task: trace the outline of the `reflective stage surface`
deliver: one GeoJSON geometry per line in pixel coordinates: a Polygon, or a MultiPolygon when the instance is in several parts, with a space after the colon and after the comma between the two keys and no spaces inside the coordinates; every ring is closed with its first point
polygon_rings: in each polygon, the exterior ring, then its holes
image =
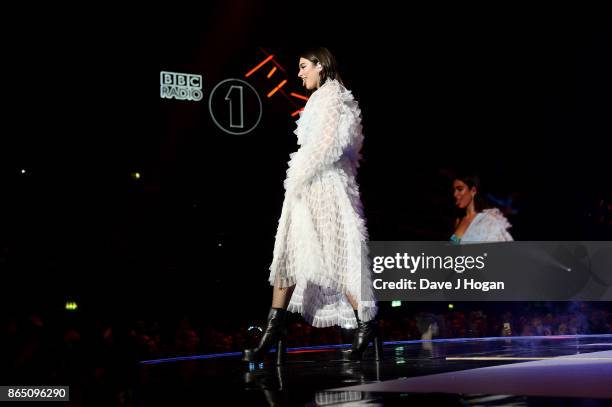
{"type": "Polygon", "coordinates": [[[384,349],[385,361],[375,362],[368,352],[363,362],[343,362],[339,354],[344,345],[289,349],[285,366],[274,366],[274,353],[269,353],[269,360],[259,364],[246,364],[240,361],[240,353],[196,356],[140,362],[139,382],[135,391],[137,405],[178,404],[203,405],[303,405],[404,405],[418,403],[434,403],[438,405],[532,405],[597,406],[612,405],[612,335],[569,336],[483,338],[394,342],[386,342],[384,349]]]}

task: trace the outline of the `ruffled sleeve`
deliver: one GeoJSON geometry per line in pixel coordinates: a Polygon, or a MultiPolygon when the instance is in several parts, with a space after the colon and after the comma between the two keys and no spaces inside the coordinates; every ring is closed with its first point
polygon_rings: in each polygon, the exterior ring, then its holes
{"type": "Polygon", "coordinates": [[[498,208],[491,209],[486,209],[482,211],[487,217],[488,236],[490,240],[488,241],[513,241],[513,238],[507,230],[511,227],[511,224],[498,208]]]}
{"type": "Polygon", "coordinates": [[[467,243],[484,242],[494,242],[513,241],[513,238],[507,230],[511,225],[503,214],[496,208],[492,209],[486,209],[476,215],[476,217],[468,227],[461,239],[461,244],[467,243]]]}
{"type": "Polygon", "coordinates": [[[310,102],[309,122],[302,131],[298,128],[297,132],[304,131],[309,132],[304,138],[305,142],[296,153],[292,154],[284,185],[287,193],[292,193],[302,188],[318,173],[338,161],[342,155],[344,147],[348,144],[349,140],[340,140],[338,129],[340,123],[343,103],[340,86],[336,81],[326,84],[316,91],[317,95],[313,94],[310,102]]]}

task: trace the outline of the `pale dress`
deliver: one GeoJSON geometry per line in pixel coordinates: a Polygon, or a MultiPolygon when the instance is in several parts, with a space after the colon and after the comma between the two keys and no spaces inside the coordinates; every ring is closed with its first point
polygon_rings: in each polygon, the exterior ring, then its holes
{"type": "Polygon", "coordinates": [[[363,322],[373,319],[377,310],[372,291],[367,242],[368,236],[358,186],[355,179],[363,140],[360,110],[351,93],[335,80],[329,80],[312,94],[299,118],[295,132],[300,146],[297,152],[291,154],[285,182],[285,196],[277,231],[269,279],[270,284],[280,287],[296,286],[288,307],[288,311],[301,313],[306,321],[316,328],[337,325],[347,328],[357,327],[354,312],[345,295],[349,293],[358,303],[358,315],[363,322]],[[362,293],[362,277],[365,284],[362,293]]]}

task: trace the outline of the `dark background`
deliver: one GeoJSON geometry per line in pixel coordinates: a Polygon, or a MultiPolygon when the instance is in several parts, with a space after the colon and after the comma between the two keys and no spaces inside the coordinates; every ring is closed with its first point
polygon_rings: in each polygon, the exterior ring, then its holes
{"type": "Polygon", "coordinates": [[[216,323],[260,317],[269,304],[268,270],[283,197],[283,183],[289,153],[296,150],[293,113],[300,101],[279,94],[265,98],[274,81],[261,78],[265,69],[250,80],[263,98],[263,119],[255,131],[240,137],[224,133],[215,126],[206,106],[213,85],[227,78],[240,78],[270,52],[286,70],[286,90],[304,93],[296,76],[300,50],[317,45],[327,46],[337,57],[345,83],[361,104],[365,136],[364,159],[359,176],[371,240],[446,240],[452,232],[453,210],[450,174],[457,168],[480,172],[488,191],[498,199],[515,196],[510,217],[516,240],[612,240],[612,190],[609,160],[611,95],[610,21],[602,11],[569,9],[532,10],[462,9],[418,10],[381,5],[365,7],[350,3],[286,5],[286,3],[214,2],[198,10],[175,5],[155,10],[125,8],[12,10],[3,26],[5,126],[2,133],[0,259],[3,278],[5,309],[37,307],[61,308],[68,297],[78,300],[84,310],[100,312],[187,312],[216,323]],[[196,102],[159,99],[159,72],[165,70],[203,75],[204,100],[196,102]]]}

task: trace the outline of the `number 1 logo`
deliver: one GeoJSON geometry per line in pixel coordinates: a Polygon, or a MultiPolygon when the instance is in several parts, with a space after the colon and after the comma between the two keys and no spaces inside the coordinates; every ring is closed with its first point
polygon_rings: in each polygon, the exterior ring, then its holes
{"type": "Polygon", "coordinates": [[[245,81],[231,78],[219,82],[213,89],[209,97],[209,111],[214,122],[220,129],[229,134],[238,135],[246,134],[255,129],[261,120],[262,112],[262,104],[260,96],[252,85],[245,81]]]}

